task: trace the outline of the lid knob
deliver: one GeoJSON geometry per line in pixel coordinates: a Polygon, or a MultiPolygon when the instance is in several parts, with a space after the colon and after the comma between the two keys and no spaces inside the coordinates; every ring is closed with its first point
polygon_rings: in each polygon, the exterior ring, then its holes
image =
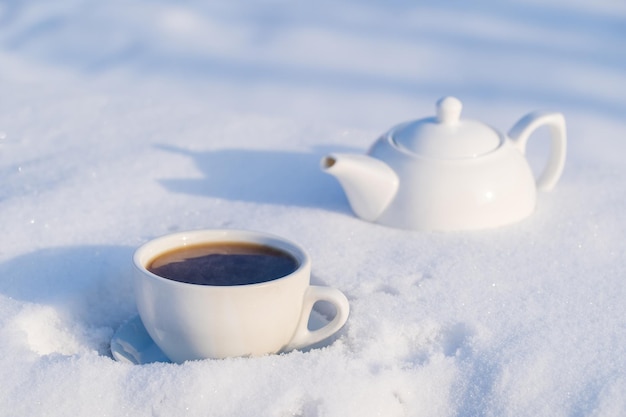
{"type": "Polygon", "coordinates": [[[462,104],[460,100],[452,96],[448,96],[440,99],[437,103],[437,122],[445,124],[454,124],[459,121],[462,108],[462,104]]]}

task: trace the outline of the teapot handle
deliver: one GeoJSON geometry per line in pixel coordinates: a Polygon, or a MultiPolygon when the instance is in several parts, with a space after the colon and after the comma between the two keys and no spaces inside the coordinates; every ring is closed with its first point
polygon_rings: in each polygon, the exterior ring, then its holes
{"type": "Polygon", "coordinates": [[[549,191],[556,185],[562,173],[566,157],[566,130],[564,117],[561,113],[549,112],[532,112],[521,119],[510,129],[509,136],[515,145],[524,155],[527,142],[532,133],[538,128],[544,125],[548,126],[550,130],[551,142],[551,153],[546,166],[536,182],[538,190],[549,191]]]}

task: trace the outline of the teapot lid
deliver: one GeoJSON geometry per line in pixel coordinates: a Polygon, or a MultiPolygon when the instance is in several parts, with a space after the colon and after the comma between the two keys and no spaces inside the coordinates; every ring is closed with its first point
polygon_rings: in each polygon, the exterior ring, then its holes
{"type": "Polygon", "coordinates": [[[390,133],[392,139],[397,146],[413,153],[428,157],[439,158],[460,158],[475,157],[490,152],[499,146],[501,142],[501,134],[486,124],[474,120],[460,119],[462,105],[461,101],[454,97],[444,97],[437,102],[437,116],[404,123],[394,128],[390,133]]]}

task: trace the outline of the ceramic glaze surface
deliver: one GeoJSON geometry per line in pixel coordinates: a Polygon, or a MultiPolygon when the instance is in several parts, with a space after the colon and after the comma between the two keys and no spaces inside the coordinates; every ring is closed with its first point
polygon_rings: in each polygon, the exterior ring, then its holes
{"type": "Polygon", "coordinates": [[[396,155],[389,137],[383,137],[371,151],[371,155],[394,165],[397,175],[404,180],[395,197],[376,221],[389,226],[421,230],[445,230],[478,229],[498,226],[522,219],[532,213],[536,199],[535,179],[523,155],[509,142],[503,142],[501,146],[482,158],[469,158],[442,160],[435,160],[408,154],[396,155]],[[493,173],[504,170],[510,172],[507,176],[493,175],[493,173]]]}
{"type": "Polygon", "coordinates": [[[222,358],[236,356],[257,356],[307,346],[329,337],[342,327],[348,317],[349,305],[344,295],[336,289],[309,285],[311,265],[308,255],[296,245],[279,238],[256,232],[228,230],[208,230],[174,234],[153,240],[138,249],[135,254],[135,290],[137,307],[142,321],[149,335],[164,353],[174,362],[208,358],[222,358]],[[146,266],[155,257],[165,251],[184,245],[225,241],[250,242],[279,248],[295,256],[299,263],[298,269],[285,277],[256,284],[229,286],[214,286],[183,283],[166,279],[147,271],[146,266]],[[321,300],[329,302],[335,306],[337,313],[332,321],[320,329],[309,331],[307,326],[309,317],[314,304],[321,300]]]}
{"type": "Polygon", "coordinates": [[[437,116],[401,124],[393,128],[376,141],[366,155],[332,154],[323,160],[322,169],[335,176],[343,186],[353,211],[361,218],[394,227],[418,230],[468,230],[495,227],[519,221],[531,214],[535,209],[537,189],[549,191],[559,179],[564,166],[566,146],[565,121],[560,113],[531,113],[522,118],[506,136],[479,122],[460,119],[461,103],[456,98],[448,97],[438,101],[437,116]],[[543,173],[536,179],[524,155],[527,141],[535,130],[544,125],[550,127],[551,153],[543,173]]]}
{"type": "Polygon", "coordinates": [[[426,118],[401,124],[391,129],[386,135],[397,148],[415,155],[426,157],[451,159],[473,157],[479,156],[492,151],[498,147],[502,141],[502,135],[494,129],[487,125],[478,121],[460,118],[462,106],[461,102],[453,97],[445,97],[437,102],[437,116],[426,118]]]}

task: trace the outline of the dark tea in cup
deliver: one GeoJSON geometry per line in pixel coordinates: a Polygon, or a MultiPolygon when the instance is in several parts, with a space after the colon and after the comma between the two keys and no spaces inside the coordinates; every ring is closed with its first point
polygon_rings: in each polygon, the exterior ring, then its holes
{"type": "Polygon", "coordinates": [[[255,284],[269,281],[289,275],[297,269],[299,264],[295,257],[288,253],[277,248],[255,243],[245,242],[220,242],[181,247],[164,253],[155,258],[147,267],[150,272],[165,278],[180,282],[202,285],[222,286],[255,284]]]}

